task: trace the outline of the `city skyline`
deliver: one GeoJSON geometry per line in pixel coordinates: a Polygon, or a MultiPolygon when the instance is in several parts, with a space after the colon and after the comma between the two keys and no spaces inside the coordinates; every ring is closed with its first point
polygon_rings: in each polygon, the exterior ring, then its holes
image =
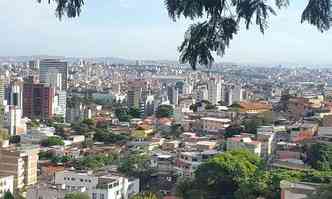
{"type": "MultiPolygon", "coordinates": [[[[162,1],[146,1],[129,0],[99,1],[95,4],[87,1],[80,18],[74,19],[64,18],[61,22],[54,16],[54,7],[44,4],[27,1],[23,2],[5,0],[0,3],[0,10],[3,16],[0,20],[1,29],[0,34],[4,38],[0,52],[0,56],[14,56],[40,54],[46,54],[64,56],[102,57],[122,57],[130,59],[167,60],[178,60],[177,46],[181,43],[186,29],[191,22],[182,19],[175,23],[168,18],[167,13],[162,1]]],[[[332,64],[332,58],[328,56],[329,50],[329,45],[332,41],[331,31],[322,34],[314,27],[304,24],[300,24],[300,13],[305,6],[304,2],[292,2],[290,7],[286,10],[278,11],[278,16],[272,17],[270,26],[265,35],[261,35],[255,27],[248,31],[243,28],[232,42],[224,58],[215,57],[217,62],[256,63],[264,64],[295,63],[313,65],[332,64]]]]}

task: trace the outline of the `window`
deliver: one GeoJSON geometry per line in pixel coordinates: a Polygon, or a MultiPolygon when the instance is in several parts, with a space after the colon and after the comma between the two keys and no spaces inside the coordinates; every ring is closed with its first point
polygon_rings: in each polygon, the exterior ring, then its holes
{"type": "Polygon", "coordinates": [[[71,180],[74,181],[75,181],[75,178],[72,177],[71,180]]]}
{"type": "Polygon", "coordinates": [[[64,177],[64,181],[65,180],[68,178],[64,177]]]}
{"type": "Polygon", "coordinates": [[[92,193],[92,199],[97,199],[97,193],[92,193]]]}
{"type": "Polygon", "coordinates": [[[89,180],[89,183],[91,183],[91,180],[89,180]]]}
{"type": "Polygon", "coordinates": [[[82,182],[85,180],[81,179],[79,180],[82,182]]]}
{"type": "Polygon", "coordinates": [[[105,199],[105,198],[104,194],[100,194],[100,199],[105,199]]]}

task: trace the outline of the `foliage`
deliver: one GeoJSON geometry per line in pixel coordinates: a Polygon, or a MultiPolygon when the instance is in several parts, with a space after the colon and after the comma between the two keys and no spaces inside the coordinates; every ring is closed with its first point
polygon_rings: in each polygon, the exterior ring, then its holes
{"type": "Polygon", "coordinates": [[[170,117],[172,117],[174,114],[174,108],[170,105],[160,105],[157,110],[156,113],[155,112],[157,118],[170,117]]]}
{"type": "Polygon", "coordinates": [[[128,136],[121,134],[115,134],[105,129],[97,129],[95,134],[94,135],[94,140],[100,142],[108,143],[110,144],[122,142],[129,140],[128,136]]]}
{"type": "Polygon", "coordinates": [[[92,169],[94,170],[111,164],[115,161],[116,157],[116,155],[114,154],[109,154],[107,155],[92,155],[86,156],[77,160],[75,160],[74,166],[76,169],[80,169],[84,170],[88,169],[92,169]]]}
{"type": "Polygon", "coordinates": [[[141,116],[141,112],[140,108],[136,107],[133,107],[129,109],[128,114],[133,118],[140,118],[141,116]]]}
{"type": "Polygon", "coordinates": [[[324,185],[318,188],[318,190],[309,195],[308,199],[328,199],[332,198],[332,183],[329,184],[325,185],[324,185]]]}
{"type": "Polygon", "coordinates": [[[225,130],[224,137],[227,138],[235,136],[233,135],[237,135],[241,134],[241,131],[242,133],[244,129],[241,126],[237,125],[232,125],[228,127],[225,130]]]}
{"type": "Polygon", "coordinates": [[[269,125],[273,124],[272,112],[270,111],[266,111],[268,112],[261,113],[257,115],[252,117],[252,118],[245,119],[243,122],[244,127],[246,132],[256,134],[257,132],[257,128],[263,125],[269,125]]]}
{"type": "Polygon", "coordinates": [[[118,118],[120,122],[129,122],[131,118],[131,117],[128,113],[127,109],[123,108],[119,108],[115,109],[115,114],[117,118],[118,118]]]}
{"type": "Polygon", "coordinates": [[[45,140],[43,140],[41,144],[43,144],[41,145],[47,147],[59,145],[62,146],[64,145],[64,140],[63,142],[62,138],[54,136],[50,137],[49,137],[45,140]]]}
{"type": "Polygon", "coordinates": [[[214,110],[212,109],[216,110],[218,108],[216,106],[211,104],[207,104],[205,107],[206,110],[214,110]]]}
{"type": "Polygon", "coordinates": [[[39,159],[42,160],[49,160],[53,158],[55,156],[53,154],[46,151],[40,151],[39,154],[39,159]]]}
{"type": "Polygon", "coordinates": [[[78,193],[70,193],[66,194],[64,199],[90,199],[90,196],[86,193],[76,192],[78,193]]]}
{"type": "Polygon", "coordinates": [[[9,191],[6,191],[4,194],[4,195],[3,199],[14,199],[14,198],[13,194],[9,191]]]}
{"type": "MultiPolygon", "coordinates": [[[[271,15],[276,15],[276,9],[281,9],[289,6],[289,0],[276,0],[272,1],[260,0],[194,0],[165,0],[165,6],[171,19],[176,20],[182,17],[191,19],[198,22],[190,26],[185,34],[185,39],[179,48],[180,54],[180,61],[183,63],[189,63],[194,70],[198,64],[205,65],[210,65],[214,60],[212,53],[216,52],[218,56],[223,56],[231,41],[237,34],[242,24],[248,30],[254,23],[263,34],[269,26],[269,19],[271,15]]],[[[331,8],[332,4],[331,0],[307,0],[308,3],[301,16],[301,23],[307,22],[312,25],[316,26],[319,31],[324,32],[330,29],[331,24],[332,12],[331,8]]],[[[56,14],[60,19],[64,16],[71,17],[75,17],[79,16],[85,1],[83,0],[47,0],[48,3],[56,2],[56,14]]],[[[43,2],[43,0],[38,0],[38,2],[43,2]]]]}
{"type": "Polygon", "coordinates": [[[118,171],[128,176],[131,176],[136,177],[140,179],[140,185],[141,189],[143,189],[147,187],[150,182],[150,178],[152,173],[153,173],[153,169],[150,166],[150,159],[149,155],[145,154],[132,152],[124,157],[121,157],[118,169],[118,171]]]}
{"type": "Polygon", "coordinates": [[[91,129],[91,127],[95,127],[96,125],[96,121],[93,119],[86,119],[82,121],[82,123],[88,125],[91,129]]]}
{"type": "Polygon", "coordinates": [[[248,181],[254,175],[261,165],[261,161],[259,157],[249,152],[241,150],[236,151],[232,151],[221,154],[214,157],[207,162],[199,166],[195,174],[195,186],[197,186],[201,193],[203,193],[208,198],[217,198],[222,195],[225,196],[232,196],[239,187],[241,183],[248,181]]]}
{"type": "Polygon", "coordinates": [[[0,128],[0,140],[9,140],[10,136],[7,129],[0,128]]]}
{"type": "Polygon", "coordinates": [[[139,193],[133,196],[131,199],[158,199],[158,196],[155,194],[151,192],[143,192],[139,193]]]}
{"type": "Polygon", "coordinates": [[[28,127],[29,126],[32,128],[36,128],[40,127],[40,122],[34,119],[32,120],[28,123],[28,127]]]}
{"type": "Polygon", "coordinates": [[[193,193],[196,189],[194,185],[194,180],[189,178],[179,178],[176,184],[176,196],[177,196],[184,199],[189,199],[194,195],[193,193]]]}
{"type": "Polygon", "coordinates": [[[332,146],[328,144],[319,143],[315,143],[310,146],[307,151],[307,162],[312,168],[320,170],[332,170],[332,146]]]}

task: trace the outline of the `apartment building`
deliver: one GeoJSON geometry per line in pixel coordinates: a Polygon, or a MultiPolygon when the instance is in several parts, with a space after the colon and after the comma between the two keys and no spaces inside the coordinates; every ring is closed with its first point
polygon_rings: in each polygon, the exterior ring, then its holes
{"type": "Polygon", "coordinates": [[[39,148],[35,146],[29,145],[24,145],[20,147],[16,147],[0,148],[0,174],[5,175],[10,175],[14,176],[14,189],[18,189],[37,183],[37,168],[39,148]]]}
{"type": "Polygon", "coordinates": [[[200,119],[202,123],[202,127],[203,131],[214,133],[218,133],[221,130],[226,128],[230,125],[231,121],[230,119],[224,118],[206,117],[204,117],[200,119]]]}
{"type": "Polygon", "coordinates": [[[179,152],[176,159],[174,168],[176,173],[178,176],[189,177],[194,177],[194,173],[198,167],[200,165],[211,157],[219,153],[215,150],[207,150],[202,152],[194,151],[189,151],[179,152]]]}
{"type": "Polygon", "coordinates": [[[85,192],[89,194],[92,199],[127,199],[139,192],[139,179],[131,179],[120,176],[112,175],[102,175],[100,176],[91,172],[65,171],[55,172],[54,183],[60,186],[67,191],[72,192],[85,192]]]}

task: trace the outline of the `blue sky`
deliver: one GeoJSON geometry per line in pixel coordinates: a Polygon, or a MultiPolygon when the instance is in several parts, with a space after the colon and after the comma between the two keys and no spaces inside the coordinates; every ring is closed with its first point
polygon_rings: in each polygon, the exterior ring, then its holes
{"type": "MultiPolygon", "coordinates": [[[[137,59],[167,59],[176,60],[178,56],[177,47],[182,41],[185,30],[191,22],[185,20],[181,20],[175,23],[170,20],[163,5],[163,0],[87,0],[86,5],[80,18],[74,19],[64,19],[60,21],[54,16],[54,9],[46,4],[37,4],[35,0],[0,0],[0,28],[0,56],[15,55],[33,55],[40,54],[74,56],[110,56],[137,59]]],[[[227,61],[247,63],[297,63],[320,64],[332,64],[331,48],[332,40],[332,32],[320,33],[314,27],[299,24],[300,15],[305,5],[305,0],[295,2],[288,10],[278,11],[278,16],[272,17],[270,27],[265,35],[261,35],[256,27],[248,31],[243,28],[231,43],[231,47],[223,58],[217,58],[217,61],[227,61]]]]}

